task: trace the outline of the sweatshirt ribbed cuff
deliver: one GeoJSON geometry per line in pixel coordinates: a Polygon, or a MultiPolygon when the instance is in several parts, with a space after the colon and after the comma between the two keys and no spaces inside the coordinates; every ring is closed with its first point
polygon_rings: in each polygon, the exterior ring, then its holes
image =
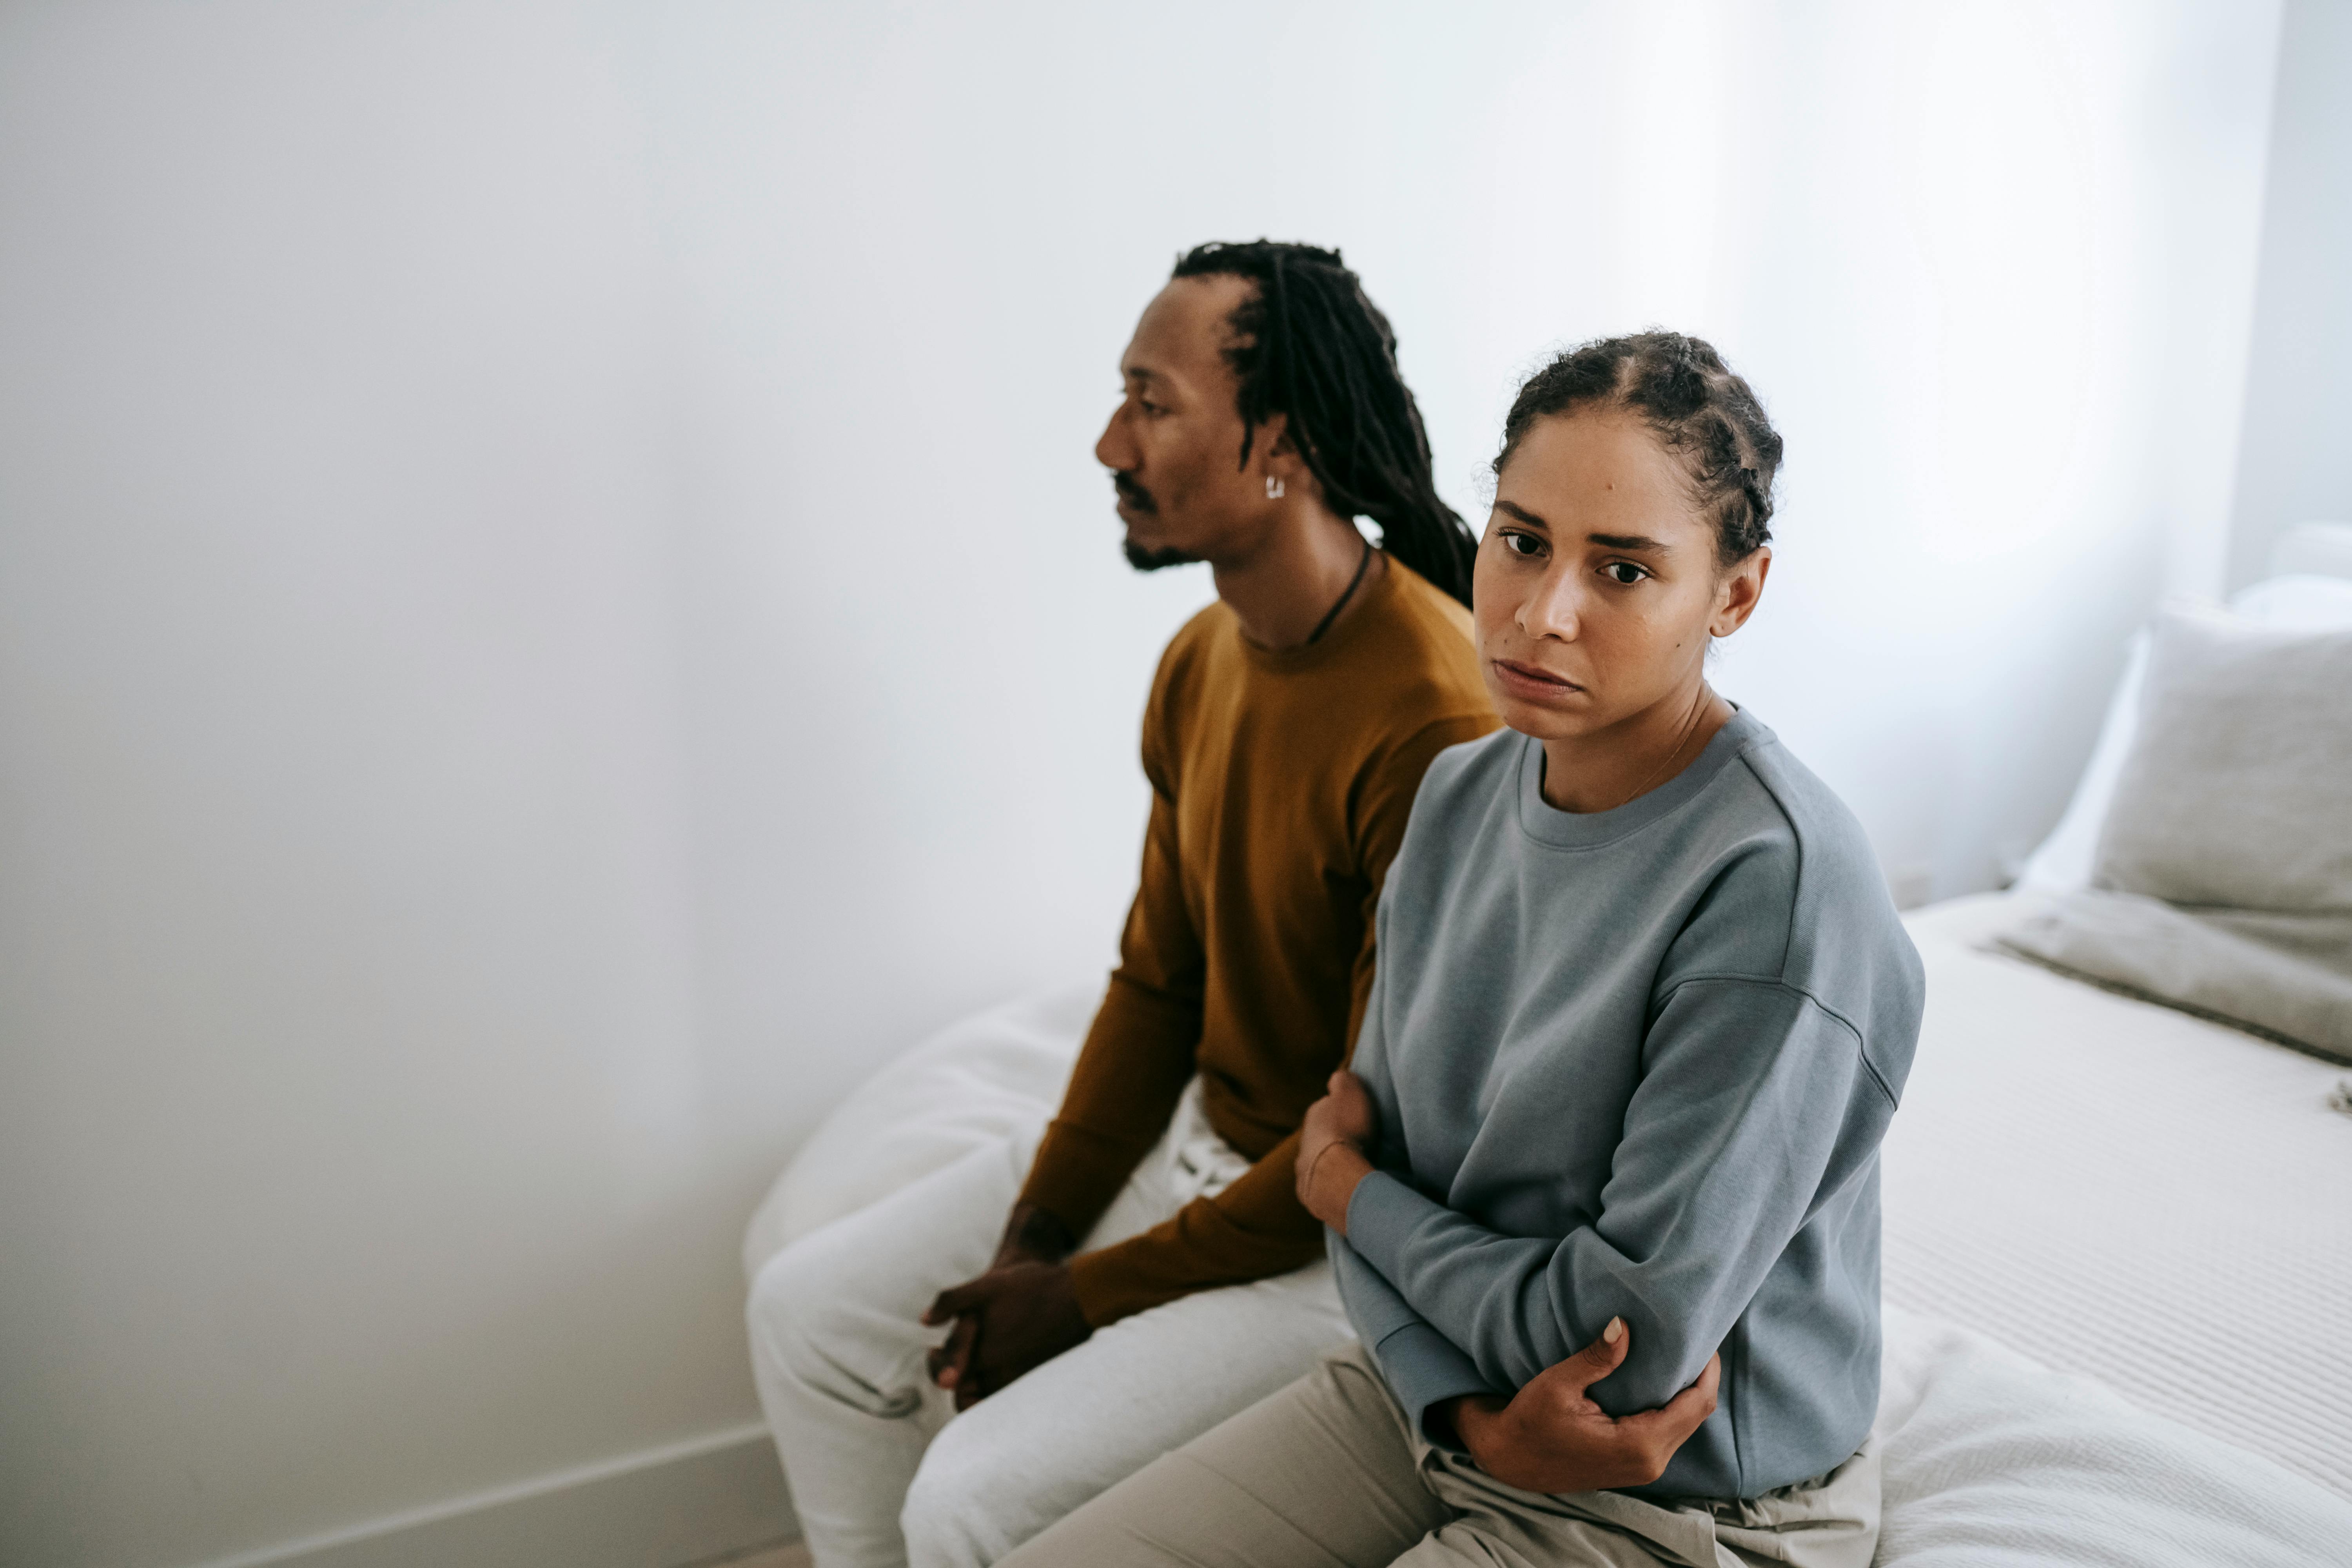
{"type": "Polygon", "coordinates": [[[1402,1295],[1406,1293],[1403,1263],[1404,1246],[1414,1226],[1434,1204],[1393,1176],[1377,1170],[1360,1181],[1351,1195],[1347,1213],[1347,1241],[1402,1295]]]}
{"type": "Polygon", "coordinates": [[[1374,1356],[1390,1388],[1413,1427],[1434,1445],[1460,1451],[1458,1440],[1443,1441],[1425,1420],[1430,1407],[1455,1396],[1493,1393],[1470,1358],[1425,1321],[1413,1321],[1393,1331],[1374,1347],[1374,1356]]]}

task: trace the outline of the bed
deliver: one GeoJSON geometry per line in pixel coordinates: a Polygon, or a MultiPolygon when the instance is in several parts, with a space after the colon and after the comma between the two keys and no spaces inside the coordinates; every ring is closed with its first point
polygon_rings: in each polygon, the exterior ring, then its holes
{"type": "MultiPolygon", "coordinates": [[[[1928,1005],[1913,1074],[1884,1150],[1885,1358],[1877,1438],[1885,1458],[1885,1510],[1879,1562],[1913,1567],[2007,1564],[2352,1564],[2352,1068],[2066,975],[1998,949],[1991,939],[2082,878],[2129,730],[2145,659],[2136,653],[2075,801],[2017,890],[1954,900],[1906,917],[1927,971],[1928,1005]]],[[[1099,989],[1079,984],[1024,999],[958,1024],[887,1068],[832,1116],[770,1194],[745,1238],[750,1272],[786,1244],[987,1141],[1040,1125],[1051,1113],[1099,989]]],[[[2296,581],[2250,602],[2324,619],[2352,605],[2352,530],[2290,539],[2296,581]]]]}
{"type": "Polygon", "coordinates": [[[1907,919],[1927,969],[1929,1003],[1911,1080],[1883,1151],[1884,1297],[1890,1305],[1965,1324],[2060,1370],[2094,1377],[2140,1406],[2253,1451],[2352,1500],[2352,1120],[2329,1103],[2348,1069],[2151,1003],[2119,996],[1986,948],[2030,893],[1958,899],[1907,919]]]}

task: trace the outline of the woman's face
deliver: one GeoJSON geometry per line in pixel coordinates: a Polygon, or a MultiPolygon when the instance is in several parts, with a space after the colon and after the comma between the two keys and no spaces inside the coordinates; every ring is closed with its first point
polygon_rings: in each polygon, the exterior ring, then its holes
{"type": "Polygon", "coordinates": [[[1474,573],[1474,610],[1483,673],[1499,715],[1511,728],[1545,741],[1592,736],[1664,704],[1693,700],[1709,637],[1736,630],[1754,607],[1769,565],[1769,548],[1727,569],[1718,565],[1715,526],[1693,505],[1684,468],[1635,415],[1603,407],[1542,418],[1528,431],[1502,472],[1474,573]]]}

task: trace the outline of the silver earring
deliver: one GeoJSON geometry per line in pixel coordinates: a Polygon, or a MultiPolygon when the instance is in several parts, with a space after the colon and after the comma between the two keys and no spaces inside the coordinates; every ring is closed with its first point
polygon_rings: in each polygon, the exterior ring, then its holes
{"type": "Polygon", "coordinates": [[[1265,492],[1268,500],[1278,500],[1283,498],[1286,493],[1286,488],[1283,480],[1275,476],[1268,475],[1265,480],[1265,492]]]}

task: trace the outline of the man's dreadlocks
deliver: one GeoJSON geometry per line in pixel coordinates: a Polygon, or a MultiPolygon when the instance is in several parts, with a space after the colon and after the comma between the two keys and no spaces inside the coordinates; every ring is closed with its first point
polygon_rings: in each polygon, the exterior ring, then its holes
{"type": "Polygon", "coordinates": [[[1390,555],[1467,605],[1476,541],[1461,519],[1435,493],[1428,440],[1417,405],[1397,368],[1394,331],[1336,250],[1263,240],[1206,243],[1180,257],[1171,277],[1236,276],[1256,285],[1229,318],[1235,341],[1224,353],[1239,381],[1238,409],[1246,428],[1239,460],[1245,466],[1260,425],[1276,414],[1286,416],[1290,438],[1335,512],[1371,518],[1390,555]]]}

